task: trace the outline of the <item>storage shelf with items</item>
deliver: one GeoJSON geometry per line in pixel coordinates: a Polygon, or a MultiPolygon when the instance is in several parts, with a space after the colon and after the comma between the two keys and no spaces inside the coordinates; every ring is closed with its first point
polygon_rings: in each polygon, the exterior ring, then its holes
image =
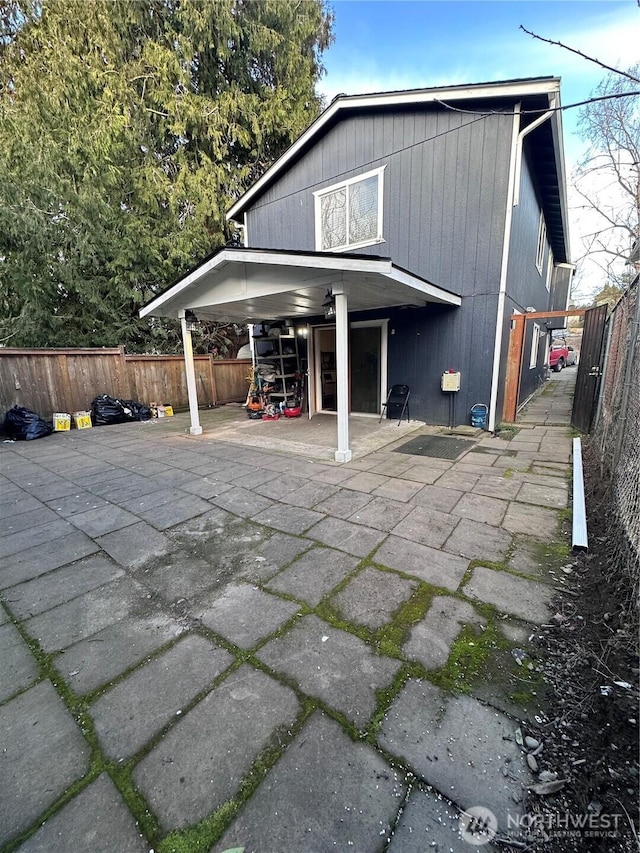
{"type": "Polygon", "coordinates": [[[263,391],[269,402],[281,409],[290,409],[301,406],[302,382],[297,338],[295,334],[275,334],[279,330],[275,329],[266,335],[255,335],[253,339],[255,348],[256,368],[263,381],[263,391]]]}

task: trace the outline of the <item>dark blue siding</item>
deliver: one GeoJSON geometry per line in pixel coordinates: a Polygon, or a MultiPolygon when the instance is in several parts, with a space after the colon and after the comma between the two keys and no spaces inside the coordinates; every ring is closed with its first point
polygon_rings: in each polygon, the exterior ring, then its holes
{"type": "Polygon", "coordinates": [[[249,244],[254,247],[315,251],[314,204],[313,191],[385,165],[383,226],[384,242],[358,251],[365,254],[391,257],[394,263],[441,286],[463,295],[498,292],[505,213],[512,119],[507,116],[481,116],[437,109],[398,111],[344,119],[331,129],[304,157],[290,167],[247,214],[249,244]]]}

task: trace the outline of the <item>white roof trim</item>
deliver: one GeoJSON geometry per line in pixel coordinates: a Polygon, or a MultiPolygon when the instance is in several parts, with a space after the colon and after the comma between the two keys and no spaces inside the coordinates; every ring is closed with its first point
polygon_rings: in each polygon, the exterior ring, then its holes
{"type": "MultiPolygon", "coordinates": [[[[374,274],[410,288],[415,292],[438,301],[455,306],[462,305],[460,297],[394,266],[389,259],[354,257],[346,255],[334,256],[318,253],[314,255],[275,252],[267,250],[253,250],[223,249],[140,309],[139,316],[144,317],[158,313],[162,315],[162,308],[185,292],[207,274],[223,267],[227,264],[259,266],[274,266],[304,269],[325,270],[339,273],[374,274]]],[[[316,282],[300,282],[300,286],[311,286],[326,287],[323,280],[316,282]]],[[[296,290],[296,285],[286,286],[283,290],[296,290]]],[[[272,292],[281,292],[280,288],[272,292]]]]}
{"type": "Polygon", "coordinates": [[[324,125],[331,120],[339,112],[346,109],[411,105],[473,98],[520,97],[541,94],[554,94],[559,92],[560,82],[559,78],[540,79],[455,86],[448,88],[420,89],[386,93],[348,96],[338,96],[330,105],[257,181],[253,184],[229,210],[226,215],[227,220],[234,219],[236,215],[247,207],[253,197],[280,171],[305,147],[311,137],[317,135],[324,125]]]}

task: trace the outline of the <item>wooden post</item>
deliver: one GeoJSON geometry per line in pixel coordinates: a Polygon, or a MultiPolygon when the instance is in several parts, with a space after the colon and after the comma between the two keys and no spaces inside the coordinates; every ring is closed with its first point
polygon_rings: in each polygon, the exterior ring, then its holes
{"type": "Polygon", "coordinates": [[[213,355],[209,353],[209,368],[211,387],[211,405],[214,406],[217,404],[217,387],[215,375],[214,363],[213,355]]]}
{"type": "Polygon", "coordinates": [[[526,314],[514,314],[511,319],[512,325],[509,342],[505,383],[505,394],[503,408],[503,421],[511,423],[515,422],[517,412],[518,394],[525,330],[526,314]]]}

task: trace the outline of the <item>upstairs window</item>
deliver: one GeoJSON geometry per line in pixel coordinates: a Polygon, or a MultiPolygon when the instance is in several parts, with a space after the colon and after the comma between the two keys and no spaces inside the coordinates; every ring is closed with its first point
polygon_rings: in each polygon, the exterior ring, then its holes
{"type": "Polygon", "coordinates": [[[538,237],[536,256],[536,267],[541,276],[542,274],[546,240],[546,225],[542,211],[541,211],[540,215],[538,237]]]}
{"type": "Polygon", "coordinates": [[[553,257],[553,253],[550,249],[549,254],[547,268],[546,280],[545,285],[548,292],[551,288],[551,283],[553,271],[554,262],[553,257]]]}
{"type": "Polygon", "coordinates": [[[382,241],[382,178],[384,167],[316,192],[315,193],[316,249],[322,251],[336,251],[360,247],[382,241]]]}
{"type": "Polygon", "coordinates": [[[539,325],[534,323],[532,331],[532,339],[529,365],[529,369],[533,369],[537,366],[539,346],[540,344],[541,330],[539,325]]]}

